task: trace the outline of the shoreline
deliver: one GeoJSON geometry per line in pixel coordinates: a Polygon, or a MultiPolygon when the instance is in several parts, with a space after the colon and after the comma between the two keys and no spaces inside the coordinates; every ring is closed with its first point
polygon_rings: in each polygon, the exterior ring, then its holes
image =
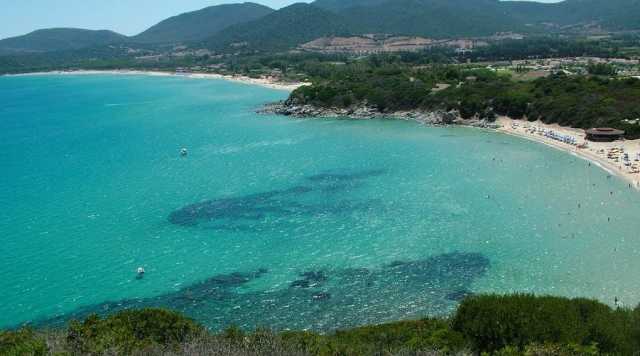
{"type": "Polygon", "coordinates": [[[576,156],[585,160],[597,166],[610,174],[621,178],[629,183],[635,190],[640,190],[640,173],[632,173],[621,161],[617,162],[613,159],[608,158],[607,154],[612,149],[623,149],[629,156],[632,164],[636,165],[640,165],[640,163],[634,162],[635,157],[640,153],[640,140],[628,140],[608,142],[596,142],[586,141],[584,138],[586,134],[584,130],[560,126],[556,124],[545,124],[539,121],[531,122],[524,120],[516,120],[506,117],[500,117],[495,121],[500,125],[494,131],[540,143],[576,156]],[[587,147],[582,148],[546,137],[539,134],[530,132],[530,130],[536,128],[555,131],[560,134],[574,137],[578,139],[578,144],[586,143],[587,147]]]}
{"type": "Polygon", "coordinates": [[[298,82],[296,83],[286,83],[266,78],[253,78],[237,75],[226,75],[211,73],[180,73],[160,71],[130,70],[74,70],[70,71],[58,71],[36,72],[13,74],[5,74],[0,76],[14,77],[25,76],[58,75],[142,75],[151,76],[178,77],[194,79],[210,79],[225,80],[244,84],[261,86],[267,88],[286,91],[290,92],[302,86],[309,85],[309,83],[298,82]]]}
{"type": "MultiPolygon", "coordinates": [[[[424,124],[441,125],[454,125],[485,128],[501,133],[525,139],[555,148],[589,161],[610,174],[621,178],[629,183],[635,190],[640,190],[640,173],[633,173],[621,162],[608,158],[607,153],[614,149],[621,149],[628,153],[632,163],[636,157],[640,158],[640,140],[628,140],[609,142],[588,142],[584,140],[585,131],[555,124],[546,124],[539,121],[531,122],[524,120],[515,120],[508,117],[502,116],[495,121],[495,125],[489,125],[483,120],[465,120],[452,118],[451,113],[439,112],[428,113],[414,112],[401,112],[393,114],[374,113],[367,107],[354,112],[322,110],[315,111],[309,106],[297,107],[301,112],[294,110],[290,112],[278,111],[287,105],[281,106],[274,110],[267,103],[266,110],[261,113],[268,112],[291,117],[348,117],[352,119],[364,119],[389,117],[395,119],[416,121],[424,124]],[[583,148],[558,141],[530,131],[532,128],[541,129],[576,138],[580,144],[585,143],[589,146],[583,148]]],[[[284,83],[266,78],[253,78],[236,75],[226,75],[211,73],[187,73],[183,74],[172,72],[136,70],[74,70],[72,71],[56,71],[7,74],[1,76],[77,75],[137,75],[175,77],[194,79],[208,79],[225,80],[242,84],[262,86],[262,87],[290,92],[309,83],[284,83]]],[[[640,165],[636,161],[633,165],[640,165]]]]}
{"type": "Polygon", "coordinates": [[[566,127],[555,124],[546,124],[540,121],[531,122],[524,120],[516,120],[502,116],[497,118],[495,122],[490,122],[480,119],[462,119],[457,112],[437,110],[429,112],[416,111],[401,111],[389,113],[378,112],[375,108],[364,106],[359,106],[348,108],[321,108],[306,104],[297,104],[285,101],[265,105],[258,113],[267,113],[299,118],[344,118],[354,120],[381,119],[410,120],[426,125],[443,126],[451,125],[487,129],[500,133],[515,136],[552,147],[586,160],[610,174],[621,178],[637,190],[640,190],[640,140],[626,140],[610,142],[593,142],[584,140],[586,135],[585,130],[566,127]],[[546,136],[541,132],[552,132],[557,135],[571,137],[574,143],[566,143],[546,136]],[[624,154],[628,154],[629,161],[625,164],[624,154]]]}

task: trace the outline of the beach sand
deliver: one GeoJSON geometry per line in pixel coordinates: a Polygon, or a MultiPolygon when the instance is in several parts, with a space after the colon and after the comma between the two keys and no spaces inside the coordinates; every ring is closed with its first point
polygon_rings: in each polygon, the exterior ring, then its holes
{"type": "Polygon", "coordinates": [[[50,75],[97,75],[101,74],[116,75],[138,75],[161,76],[172,76],[199,79],[219,79],[226,80],[253,85],[257,85],[273,89],[288,91],[290,92],[302,86],[311,84],[299,82],[295,83],[290,83],[280,82],[270,78],[252,78],[244,76],[234,75],[225,75],[209,73],[180,73],[156,71],[122,70],[78,70],[76,71],[60,71],[40,72],[9,75],[10,76],[50,75]]]}
{"type": "Polygon", "coordinates": [[[556,124],[546,124],[539,121],[531,122],[520,120],[516,120],[506,117],[499,117],[496,122],[500,127],[497,131],[542,143],[561,150],[574,154],[599,166],[613,175],[619,176],[627,181],[636,189],[640,189],[640,173],[632,173],[630,168],[625,166],[621,156],[618,162],[613,159],[608,158],[608,154],[611,149],[623,149],[625,153],[628,153],[631,163],[640,165],[640,162],[633,162],[640,152],[640,140],[622,140],[611,142],[593,142],[585,140],[586,134],[584,130],[561,126],[556,124]],[[532,133],[528,130],[532,128],[536,128],[554,131],[561,135],[571,136],[577,139],[578,146],[576,146],[551,139],[537,133],[532,133]],[[587,147],[583,148],[577,147],[586,142],[587,147]]]}

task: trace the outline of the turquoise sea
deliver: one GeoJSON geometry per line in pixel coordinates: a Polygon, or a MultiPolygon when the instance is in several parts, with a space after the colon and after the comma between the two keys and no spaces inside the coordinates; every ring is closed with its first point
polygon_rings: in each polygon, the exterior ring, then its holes
{"type": "Polygon", "coordinates": [[[592,297],[613,305],[615,296],[628,306],[640,302],[637,274],[640,269],[640,194],[628,189],[626,183],[576,157],[533,142],[478,129],[426,127],[413,122],[388,121],[302,120],[254,114],[260,104],[285,98],[286,92],[224,81],[166,77],[96,75],[0,77],[0,327],[29,323],[58,326],[70,318],[140,306],[162,306],[182,311],[215,329],[230,325],[326,330],[362,324],[450,313],[466,294],[486,292],[521,292],[592,297]],[[147,270],[143,279],[135,278],[139,265],[147,270]],[[179,157],[182,146],[189,149],[188,157],[179,157]]]}

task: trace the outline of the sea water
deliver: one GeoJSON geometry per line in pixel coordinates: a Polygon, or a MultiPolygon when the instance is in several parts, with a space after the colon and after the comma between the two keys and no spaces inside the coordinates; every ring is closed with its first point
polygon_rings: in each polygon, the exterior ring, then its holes
{"type": "Polygon", "coordinates": [[[357,325],[451,313],[462,298],[470,294],[523,292],[597,298],[611,305],[616,297],[629,306],[640,302],[640,288],[636,276],[640,268],[640,196],[620,180],[578,158],[537,143],[480,129],[430,127],[403,121],[302,120],[254,113],[261,104],[286,98],[286,92],[232,82],[171,77],[95,75],[0,77],[0,326],[7,327],[28,323],[56,326],[94,312],[104,314],[133,307],[165,307],[178,310],[217,330],[233,323],[238,326],[329,330],[357,325]],[[135,272],[139,266],[147,271],[141,279],[135,272]],[[186,158],[179,155],[182,147],[188,150],[186,158]]]}

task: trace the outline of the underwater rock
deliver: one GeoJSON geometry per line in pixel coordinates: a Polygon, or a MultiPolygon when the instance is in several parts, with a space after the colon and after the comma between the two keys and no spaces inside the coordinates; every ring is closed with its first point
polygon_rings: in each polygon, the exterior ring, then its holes
{"type": "Polygon", "coordinates": [[[328,300],[331,298],[331,294],[330,293],[322,292],[317,292],[319,293],[315,293],[312,295],[312,299],[315,301],[321,301],[328,300]]]}
{"type": "Polygon", "coordinates": [[[329,279],[323,271],[309,271],[300,274],[299,276],[303,277],[303,279],[297,280],[291,283],[290,286],[292,288],[302,288],[307,289],[305,288],[319,287],[329,279]]]}
{"type": "Polygon", "coordinates": [[[205,284],[210,284],[218,286],[238,286],[247,283],[252,280],[258,278],[262,275],[268,273],[267,269],[262,268],[257,271],[253,273],[247,273],[235,272],[230,274],[222,275],[215,276],[206,281],[205,284]]]}
{"type": "Polygon", "coordinates": [[[290,288],[302,288],[307,289],[305,288],[310,288],[310,282],[306,280],[295,280],[297,281],[293,281],[290,285],[290,288]]]}
{"type": "Polygon", "coordinates": [[[324,196],[308,198],[309,194],[333,193],[356,187],[355,181],[359,182],[367,178],[383,174],[385,170],[367,170],[347,173],[324,173],[310,176],[305,179],[307,184],[315,183],[311,186],[305,185],[298,185],[282,190],[274,190],[237,197],[214,199],[188,205],[171,213],[167,218],[170,223],[183,226],[195,226],[203,223],[203,228],[225,231],[254,231],[256,226],[268,217],[275,217],[277,221],[282,221],[278,218],[291,216],[348,213],[358,210],[367,210],[375,200],[356,202],[358,201],[328,199],[324,196]],[[310,204],[309,201],[319,201],[319,204],[310,204]]]}
{"type": "Polygon", "coordinates": [[[40,320],[30,323],[38,327],[57,327],[65,325],[70,320],[81,320],[92,314],[107,315],[130,309],[157,307],[167,307],[177,311],[182,311],[197,308],[205,302],[228,300],[233,294],[236,287],[245,284],[266,274],[268,270],[263,267],[253,272],[237,272],[215,275],[203,281],[195,283],[177,291],[149,298],[135,299],[125,299],[117,301],[108,301],[100,304],[81,307],[69,313],[50,318],[40,320]]]}
{"type": "Polygon", "coordinates": [[[359,180],[382,175],[386,173],[386,170],[382,169],[375,169],[373,170],[367,170],[358,172],[350,173],[324,173],[310,176],[305,179],[312,181],[338,181],[359,180]]]}
{"type": "Polygon", "coordinates": [[[302,273],[299,275],[303,277],[307,280],[311,282],[321,283],[326,281],[329,279],[323,271],[309,271],[307,272],[302,273]]]}
{"type": "Polygon", "coordinates": [[[83,307],[70,313],[38,321],[35,325],[42,327],[60,326],[72,319],[82,319],[93,313],[105,315],[131,308],[163,307],[181,312],[215,330],[221,330],[233,324],[250,329],[260,325],[276,329],[308,329],[327,331],[387,320],[423,317],[427,315],[441,315],[450,311],[453,305],[472,292],[470,288],[475,280],[485,274],[490,265],[489,260],[482,254],[458,252],[432,256],[422,260],[408,261],[399,261],[376,268],[312,269],[300,274],[300,279],[283,288],[266,286],[261,290],[240,288],[267,273],[266,268],[250,272],[236,272],[214,276],[176,291],[142,299],[128,299],[83,307]],[[322,286],[320,291],[312,286],[322,286]],[[401,307],[410,305],[409,310],[401,307]]]}
{"type": "Polygon", "coordinates": [[[305,194],[312,191],[313,188],[297,186],[290,189],[284,190],[275,190],[267,192],[247,195],[237,198],[226,198],[206,201],[190,205],[171,213],[168,219],[172,224],[187,226],[196,225],[201,219],[210,220],[220,219],[241,220],[259,220],[264,218],[265,214],[272,213],[278,213],[283,214],[296,207],[295,203],[285,203],[280,200],[273,199],[294,195],[305,194]]]}
{"type": "Polygon", "coordinates": [[[461,289],[463,290],[458,290],[450,293],[446,295],[446,299],[454,301],[458,301],[458,302],[463,300],[469,296],[473,295],[473,292],[470,291],[465,289],[461,289]]]}
{"type": "Polygon", "coordinates": [[[390,263],[385,267],[390,268],[394,268],[404,266],[410,264],[410,262],[400,261],[394,261],[390,263]]]}

